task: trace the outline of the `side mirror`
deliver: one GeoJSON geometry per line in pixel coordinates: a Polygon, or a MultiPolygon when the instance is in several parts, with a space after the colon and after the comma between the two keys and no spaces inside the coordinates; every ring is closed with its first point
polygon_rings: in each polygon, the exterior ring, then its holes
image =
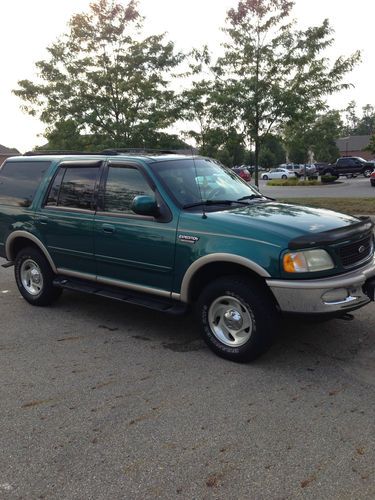
{"type": "Polygon", "coordinates": [[[139,195],[134,198],[131,207],[134,212],[139,215],[150,216],[156,216],[158,213],[158,208],[156,200],[153,196],[143,195],[139,195]]]}

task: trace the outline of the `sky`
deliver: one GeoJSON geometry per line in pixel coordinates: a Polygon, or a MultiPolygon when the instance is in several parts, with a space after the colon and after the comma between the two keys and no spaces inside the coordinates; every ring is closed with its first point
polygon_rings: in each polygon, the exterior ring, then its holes
{"type": "MultiPolygon", "coordinates": [[[[72,14],[87,10],[90,0],[0,0],[0,144],[10,147],[15,147],[23,152],[46,142],[43,137],[44,125],[36,118],[30,117],[21,110],[21,101],[10,92],[17,87],[17,80],[35,78],[35,62],[46,57],[46,47],[56,40],[58,36],[66,31],[66,26],[72,14]]],[[[362,61],[346,79],[355,86],[330,97],[328,101],[330,106],[337,109],[344,109],[350,100],[355,100],[359,108],[368,103],[375,105],[375,53],[374,48],[375,26],[375,0],[295,0],[294,15],[300,28],[304,28],[321,23],[327,17],[335,31],[335,45],[328,49],[327,55],[333,59],[341,55],[347,56],[360,49],[362,55],[362,61]]],[[[226,11],[237,4],[237,0],[139,0],[140,10],[146,18],[146,30],[150,33],[167,32],[169,38],[175,42],[177,49],[186,51],[206,43],[214,50],[218,48],[223,36],[220,30],[224,23],[226,11]]]]}

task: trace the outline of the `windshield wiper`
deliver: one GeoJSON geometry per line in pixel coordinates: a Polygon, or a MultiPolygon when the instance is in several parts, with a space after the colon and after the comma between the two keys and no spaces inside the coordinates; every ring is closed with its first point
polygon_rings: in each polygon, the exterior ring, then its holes
{"type": "Polygon", "coordinates": [[[247,195],[242,197],[237,200],[238,201],[249,200],[257,198],[263,198],[263,195],[259,194],[250,194],[252,195],[247,195]]]}
{"type": "Polygon", "coordinates": [[[204,206],[219,205],[228,205],[237,204],[246,205],[248,204],[244,201],[238,200],[202,200],[202,201],[184,205],[183,206],[184,209],[199,206],[206,205],[204,206]]]}
{"type": "Polygon", "coordinates": [[[275,199],[264,195],[258,194],[250,194],[252,195],[247,195],[236,200],[240,202],[244,200],[258,199],[262,198],[270,200],[275,201],[275,199]]]}

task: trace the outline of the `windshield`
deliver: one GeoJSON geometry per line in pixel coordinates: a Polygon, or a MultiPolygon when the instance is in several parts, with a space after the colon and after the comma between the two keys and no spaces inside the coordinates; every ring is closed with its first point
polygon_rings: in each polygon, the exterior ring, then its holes
{"type": "Polygon", "coordinates": [[[184,206],[202,202],[219,202],[224,200],[237,201],[241,199],[251,198],[260,196],[259,192],[244,181],[232,171],[228,168],[221,165],[211,159],[196,158],[195,160],[188,158],[187,159],[163,161],[151,164],[152,169],[161,180],[169,192],[177,201],[180,205],[184,206]]]}

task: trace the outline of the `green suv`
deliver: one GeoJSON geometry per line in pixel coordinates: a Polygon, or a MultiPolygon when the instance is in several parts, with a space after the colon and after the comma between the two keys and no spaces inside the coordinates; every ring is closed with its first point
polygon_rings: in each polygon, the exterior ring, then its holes
{"type": "Polygon", "coordinates": [[[4,267],[14,266],[17,285],[22,296],[31,304],[41,306],[48,305],[58,298],[64,288],[96,294],[171,313],[184,313],[191,305],[196,309],[205,341],[218,354],[234,361],[250,361],[266,351],[279,329],[282,314],[295,314],[322,318],[339,317],[370,302],[374,297],[375,271],[373,225],[369,219],[360,219],[330,211],[279,203],[264,196],[231,171],[212,159],[165,154],[132,154],[116,151],[108,151],[101,154],[35,154],[7,159],[0,169],[0,256],[8,259],[4,267]]]}

